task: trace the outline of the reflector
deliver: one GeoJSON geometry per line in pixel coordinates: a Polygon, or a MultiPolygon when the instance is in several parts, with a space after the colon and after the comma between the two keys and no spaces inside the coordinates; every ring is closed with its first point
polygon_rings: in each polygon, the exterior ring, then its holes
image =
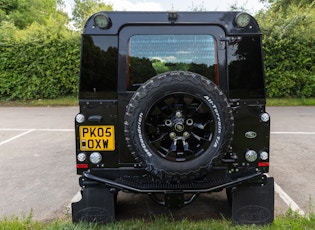
{"type": "Polygon", "coordinates": [[[88,164],[77,164],[77,168],[80,169],[84,168],[88,168],[88,164]]]}
{"type": "Polygon", "coordinates": [[[269,162],[258,162],[258,166],[261,167],[265,167],[269,166],[269,162]]]}

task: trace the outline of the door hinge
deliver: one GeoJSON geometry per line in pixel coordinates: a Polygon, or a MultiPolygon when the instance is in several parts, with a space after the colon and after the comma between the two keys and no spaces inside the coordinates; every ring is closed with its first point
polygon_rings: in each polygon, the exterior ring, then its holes
{"type": "Polygon", "coordinates": [[[242,39],[242,37],[238,36],[235,36],[231,37],[221,37],[220,40],[220,44],[223,45],[232,45],[241,41],[242,39]]]}

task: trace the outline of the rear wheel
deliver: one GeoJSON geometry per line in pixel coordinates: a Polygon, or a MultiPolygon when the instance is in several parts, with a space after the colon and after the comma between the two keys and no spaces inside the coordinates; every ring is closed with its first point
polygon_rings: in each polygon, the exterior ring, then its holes
{"type": "Polygon", "coordinates": [[[153,174],[162,178],[180,178],[200,177],[204,175],[207,170],[211,168],[212,164],[224,154],[232,140],[233,126],[233,118],[231,109],[223,92],[217,88],[215,84],[203,76],[189,72],[177,71],[175,72],[168,72],[154,77],[142,85],[134,94],[127,107],[125,118],[125,134],[128,145],[131,150],[134,157],[145,165],[146,169],[153,174]]]}

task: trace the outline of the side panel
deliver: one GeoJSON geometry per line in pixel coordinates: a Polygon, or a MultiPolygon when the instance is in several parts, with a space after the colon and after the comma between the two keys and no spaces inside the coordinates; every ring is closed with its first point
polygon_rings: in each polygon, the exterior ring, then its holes
{"type": "MultiPolygon", "coordinates": [[[[105,168],[118,167],[119,159],[119,153],[120,145],[116,142],[119,138],[119,134],[117,118],[117,100],[109,101],[93,101],[80,101],[80,113],[85,116],[85,121],[82,123],[75,122],[76,142],[76,150],[77,154],[82,153],[86,153],[86,160],[82,162],[77,161],[77,169],[79,175],[88,168],[105,168]],[[115,145],[114,150],[100,150],[97,148],[94,150],[88,150],[82,149],[82,141],[88,143],[90,139],[80,140],[80,126],[91,127],[95,128],[99,127],[103,127],[114,126],[114,135],[116,136],[110,138],[114,138],[115,145]],[[98,164],[92,164],[89,159],[90,155],[94,152],[99,152],[102,157],[102,161],[98,164]]],[[[97,143],[99,136],[95,130],[95,134],[91,134],[97,140],[93,142],[95,148],[97,143]]],[[[93,144],[92,145],[89,147],[93,147],[93,144]]],[[[102,132],[105,133],[106,131],[102,132]]]]}
{"type": "Polygon", "coordinates": [[[261,46],[261,36],[254,35],[256,36],[249,36],[239,37],[235,42],[231,42],[227,47],[228,75],[229,73],[229,98],[250,99],[260,99],[265,98],[265,87],[263,65],[261,46]]]}
{"type": "Polygon", "coordinates": [[[269,168],[269,158],[265,160],[260,159],[260,153],[264,151],[269,153],[270,125],[270,121],[263,122],[260,117],[262,113],[265,113],[265,107],[263,101],[256,101],[240,101],[238,107],[235,108],[234,113],[234,121],[235,125],[234,130],[234,135],[232,145],[232,151],[236,154],[238,159],[239,167],[249,166],[254,167],[260,167],[264,172],[268,172],[269,168]],[[257,159],[253,162],[249,162],[245,160],[245,153],[249,150],[254,150],[258,155],[257,159]]]}

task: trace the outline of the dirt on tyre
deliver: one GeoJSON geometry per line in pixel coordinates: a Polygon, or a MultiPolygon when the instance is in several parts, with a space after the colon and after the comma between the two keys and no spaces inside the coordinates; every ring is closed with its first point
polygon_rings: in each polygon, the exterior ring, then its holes
{"type": "Polygon", "coordinates": [[[125,137],[128,145],[134,158],[144,166],[148,172],[160,178],[181,180],[191,178],[199,178],[206,174],[227,151],[232,141],[233,129],[234,125],[233,120],[232,110],[224,94],[213,82],[198,74],[185,71],[175,71],[164,73],[156,76],[144,83],[134,94],[126,108],[124,127],[125,137]]]}

